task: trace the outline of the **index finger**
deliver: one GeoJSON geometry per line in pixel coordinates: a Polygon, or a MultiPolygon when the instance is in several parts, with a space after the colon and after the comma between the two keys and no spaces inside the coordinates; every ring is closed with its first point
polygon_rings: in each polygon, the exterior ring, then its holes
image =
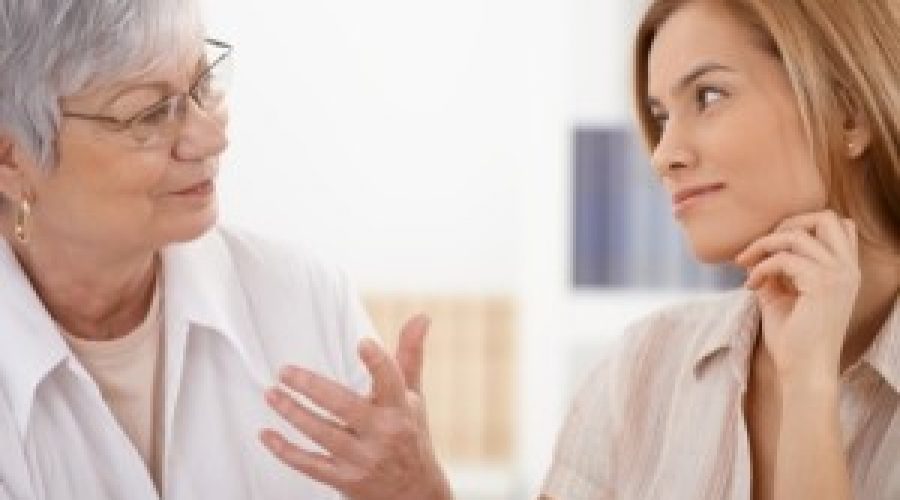
{"type": "Polygon", "coordinates": [[[372,377],[372,398],[376,404],[392,405],[401,406],[406,404],[406,389],[401,371],[395,360],[388,354],[380,344],[371,339],[363,339],[359,345],[359,355],[372,377]]]}
{"type": "Polygon", "coordinates": [[[815,229],[814,237],[823,242],[834,252],[845,256],[853,253],[849,235],[841,217],[830,209],[825,211],[802,214],[787,218],[779,224],[776,230],[805,229],[815,229]]]}
{"type": "Polygon", "coordinates": [[[317,406],[351,426],[355,427],[362,421],[364,421],[368,413],[368,404],[364,399],[349,389],[340,384],[313,372],[297,366],[287,365],[280,371],[280,380],[294,391],[304,396],[317,406]]]}

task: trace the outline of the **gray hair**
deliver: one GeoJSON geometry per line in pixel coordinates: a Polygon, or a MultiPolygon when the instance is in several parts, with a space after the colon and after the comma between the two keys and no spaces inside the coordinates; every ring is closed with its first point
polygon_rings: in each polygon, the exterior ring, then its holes
{"type": "Polygon", "coordinates": [[[0,130],[8,134],[46,170],[53,168],[57,161],[56,140],[60,118],[59,99],[82,91],[140,75],[183,60],[182,56],[202,42],[203,32],[197,0],[0,0],[0,130]]]}

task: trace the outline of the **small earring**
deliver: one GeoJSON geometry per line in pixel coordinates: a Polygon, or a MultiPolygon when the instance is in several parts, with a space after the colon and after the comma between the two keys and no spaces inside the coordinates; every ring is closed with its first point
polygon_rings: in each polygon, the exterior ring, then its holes
{"type": "Polygon", "coordinates": [[[22,243],[28,243],[27,227],[31,212],[31,205],[27,198],[23,198],[22,202],[19,205],[16,213],[15,234],[18,240],[22,243]]]}

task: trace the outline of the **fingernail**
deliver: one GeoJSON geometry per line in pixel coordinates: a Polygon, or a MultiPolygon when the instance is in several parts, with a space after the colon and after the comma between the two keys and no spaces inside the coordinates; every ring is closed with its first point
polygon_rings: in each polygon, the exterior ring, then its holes
{"type": "Polygon", "coordinates": [[[360,341],[359,346],[359,353],[361,357],[365,360],[371,360],[374,354],[374,350],[375,348],[373,340],[365,338],[360,341]]]}
{"type": "Polygon", "coordinates": [[[275,404],[279,399],[279,395],[277,389],[273,388],[269,388],[269,389],[265,391],[264,395],[267,402],[271,404],[275,404]]]}
{"type": "Polygon", "coordinates": [[[288,366],[284,366],[286,367],[282,367],[279,371],[279,378],[282,380],[288,379],[292,378],[295,374],[295,370],[288,366]]]}
{"type": "Polygon", "coordinates": [[[263,429],[259,435],[260,440],[268,447],[274,451],[280,451],[280,441],[277,437],[274,431],[270,429],[263,429]]]}
{"type": "Polygon", "coordinates": [[[423,313],[419,313],[418,316],[421,323],[422,327],[427,329],[431,324],[431,319],[427,314],[423,313]]]}

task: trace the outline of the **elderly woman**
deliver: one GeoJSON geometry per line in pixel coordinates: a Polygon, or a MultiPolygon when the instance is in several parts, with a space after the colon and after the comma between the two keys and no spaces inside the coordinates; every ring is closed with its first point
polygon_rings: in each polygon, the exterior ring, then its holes
{"type": "Polygon", "coordinates": [[[657,175],[673,196],[673,212],[698,258],[707,262],[732,262],[749,270],[746,288],[704,301],[668,308],[634,324],[609,352],[575,403],[544,487],[545,498],[559,500],[618,499],[900,499],[900,113],[900,3],[895,0],[653,0],[638,32],[635,65],[638,114],[657,175]]]}
{"type": "Polygon", "coordinates": [[[217,159],[227,144],[224,91],[232,49],[227,43],[205,39],[193,0],[1,0],[0,9],[0,313],[0,500],[321,499],[342,498],[405,499],[439,498],[450,495],[428,444],[418,387],[425,322],[420,317],[407,324],[396,360],[369,339],[372,329],[343,276],[310,255],[215,226],[217,159]],[[308,404],[300,405],[293,393],[306,394],[308,404]],[[332,383],[348,389],[321,392],[332,383]]]}

